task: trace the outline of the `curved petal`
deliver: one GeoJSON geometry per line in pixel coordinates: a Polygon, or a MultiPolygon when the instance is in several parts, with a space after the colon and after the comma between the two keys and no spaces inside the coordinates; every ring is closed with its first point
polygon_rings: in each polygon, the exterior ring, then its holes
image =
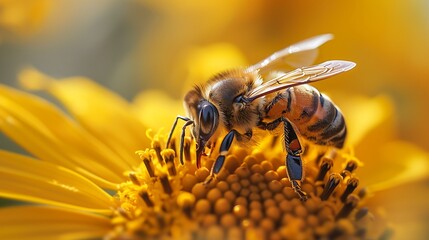
{"type": "Polygon", "coordinates": [[[161,91],[153,90],[148,90],[142,92],[134,99],[132,107],[135,114],[145,126],[147,126],[152,129],[160,129],[164,127],[170,127],[173,123],[177,115],[183,114],[184,110],[182,102],[174,99],[171,99],[168,95],[161,91]]]}
{"type": "Polygon", "coordinates": [[[408,183],[417,181],[429,177],[429,155],[428,153],[409,143],[401,141],[395,141],[383,145],[378,148],[378,153],[377,160],[372,162],[367,162],[364,167],[364,171],[373,174],[365,174],[364,178],[367,183],[368,187],[371,192],[376,192],[388,189],[408,183]]]}
{"type": "Polygon", "coordinates": [[[376,211],[381,212],[389,221],[394,227],[394,239],[427,239],[428,233],[427,223],[429,214],[428,202],[429,196],[429,176],[415,181],[409,181],[384,189],[380,190],[367,199],[365,201],[365,205],[369,206],[376,211]]]}
{"type": "Polygon", "coordinates": [[[112,188],[117,183],[123,181],[123,172],[132,168],[123,162],[108,148],[89,134],[55,107],[42,99],[4,86],[0,86],[0,128],[3,132],[29,152],[41,159],[52,162],[67,167],[88,176],[85,172],[89,172],[93,175],[98,176],[96,180],[103,186],[112,188]]]}
{"type": "Polygon", "coordinates": [[[28,69],[20,75],[21,83],[27,88],[47,91],[60,101],[80,124],[102,142],[108,146],[121,160],[131,166],[138,166],[139,160],[134,154],[135,151],[140,149],[143,144],[149,144],[149,139],[147,139],[143,125],[131,114],[129,104],[119,96],[111,92],[92,81],[82,77],[75,77],[63,79],[57,81],[33,69],[28,69]]]}
{"type": "Polygon", "coordinates": [[[242,67],[248,65],[245,57],[237,47],[228,43],[218,43],[200,47],[195,47],[188,50],[183,58],[178,62],[183,62],[186,66],[188,74],[187,79],[181,84],[186,88],[183,90],[187,91],[197,84],[203,83],[213,76],[213,75],[226,70],[228,68],[242,67]]]}
{"type": "Polygon", "coordinates": [[[87,239],[100,239],[107,234],[111,227],[110,220],[105,217],[93,214],[57,208],[38,206],[21,206],[15,207],[0,208],[0,226],[0,239],[87,239]]]}
{"type": "Polygon", "coordinates": [[[392,133],[394,133],[394,128],[392,123],[393,115],[393,104],[387,96],[380,95],[374,98],[362,97],[364,96],[344,97],[338,96],[338,99],[341,99],[341,109],[345,117],[348,129],[347,144],[353,147],[359,145],[362,141],[366,140],[368,135],[372,133],[376,129],[380,131],[379,127],[388,130],[381,135],[386,137],[391,137],[392,133]]]}
{"type": "Polygon", "coordinates": [[[0,151],[0,186],[0,196],[21,200],[53,205],[104,213],[109,213],[111,205],[111,197],[107,193],[92,182],[78,174],[65,168],[59,166],[20,155],[4,151],[0,151]]]}

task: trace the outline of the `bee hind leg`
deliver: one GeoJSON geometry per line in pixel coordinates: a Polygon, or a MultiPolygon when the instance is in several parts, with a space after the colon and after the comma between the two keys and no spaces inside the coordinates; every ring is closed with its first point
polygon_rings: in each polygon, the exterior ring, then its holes
{"type": "Polygon", "coordinates": [[[288,120],[283,118],[284,128],[284,134],[285,146],[287,153],[286,160],[286,164],[287,174],[290,181],[293,189],[299,196],[302,201],[307,200],[308,196],[301,188],[300,183],[303,178],[303,166],[301,156],[302,149],[300,143],[293,127],[288,120]]]}

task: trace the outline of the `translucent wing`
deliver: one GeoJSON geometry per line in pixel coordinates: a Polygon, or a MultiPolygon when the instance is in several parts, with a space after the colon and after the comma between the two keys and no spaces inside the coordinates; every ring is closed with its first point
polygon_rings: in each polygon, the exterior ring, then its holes
{"type": "Polygon", "coordinates": [[[349,70],[355,67],[357,65],[353,62],[340,60],[331,60],[320,64],[311,66],[298,68],[290,72],[285,73],[275,78],[263,83],[263,84],[253,89],[246,97],[248,101],[253,101],[253,100],[271,93],[287,88],[294,86],[305,84],[312,82],[318,81],[332,76],[349,70]]]}
{"type": "Polygon", "coordinates": [[[278,63],[283,62],[295,67],[307,66],[313,63],[317,56],[317,48],[333,38],[333,34],[324,34],[322,35],[316,36],[302,41],[287,47],[281,50],[274,53],[270,56],[263,60],[247,68],[247,71],[251,72],[256,71],[266,71],[272,66],[278,63]]]}

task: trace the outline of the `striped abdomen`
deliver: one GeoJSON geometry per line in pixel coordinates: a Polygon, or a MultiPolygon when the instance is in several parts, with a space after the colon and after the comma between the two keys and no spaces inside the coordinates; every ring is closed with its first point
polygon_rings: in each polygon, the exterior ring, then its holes
{"type": "Polygon", "coordinates": [[[287,118],[296,128],[299,131],[300,135],[313,142],[320,145],[329,145],[341,148],[344,144],[347,131],[343,116],[338,108],[333,104],[329,98],[321,93],[316,89],[308,85],[302,85],[289,88],[275,96],[267,106],[266,111],[266,118],[271,119],[276,119],[282,116],[287,118]]]}

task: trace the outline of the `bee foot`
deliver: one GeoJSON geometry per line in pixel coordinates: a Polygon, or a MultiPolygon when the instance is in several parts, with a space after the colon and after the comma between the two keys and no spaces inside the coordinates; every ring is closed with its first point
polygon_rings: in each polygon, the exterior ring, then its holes
{"type": "Polygon", "coordinates": [[[305,202],[308,198],[308,194],[302,190],[298,182],[294,180],[292,181],[291,182],[293,190],[297,193],[300,198],[301,201],[305,202]]]}
{"type": "Polygon", "coordinates": [[[304,191],[303,191],[299,189],[294,189],[295,191],[299,196],[301,201],[305,202],[308,198],[307,192],[306,194],[304,191]]]}
{"type": "Polygon", "coordinates": [[[203,183],[203,185],[207,187],[215,180],[216,176],[214,175],[209,175],[203,183]]]}

